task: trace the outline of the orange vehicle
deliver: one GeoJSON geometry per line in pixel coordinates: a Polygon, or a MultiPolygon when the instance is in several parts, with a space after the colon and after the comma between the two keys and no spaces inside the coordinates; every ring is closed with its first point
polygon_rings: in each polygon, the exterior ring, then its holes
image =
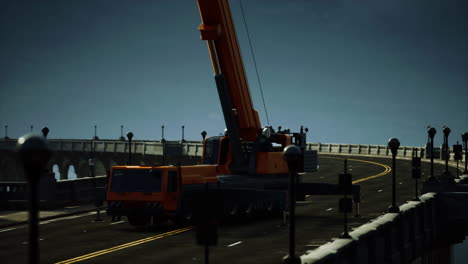
{"type": "MultiPolygon", "coordinates": [[[[180,221],[191,217],[190,201],[194,194],[209,189],[221,190],[223,194],[223,211],[227,214],[248,214],[254,212],[281,212],[285,209],[288,178],[287,164],[282,158],[282,149],[293,142],[290,134],[280,131],[276,132],[270,127],[262,128],[256,111],[253,107],[228,1],[224,0],[197,0],[202,22],[199,28],[202,40],[207,42],[218,92],[227,129],[225,136],[210,137],[204,140],[202,164],[190,166],[115,166],[111,168],[109,184],[107,192],[108,214],[128,217],[130,225],[142,225],[168,218],[180,221]]],[[[305,142],[305,133],[294,133],[295,144],[300,145],[304,150],[305,142]]]]}

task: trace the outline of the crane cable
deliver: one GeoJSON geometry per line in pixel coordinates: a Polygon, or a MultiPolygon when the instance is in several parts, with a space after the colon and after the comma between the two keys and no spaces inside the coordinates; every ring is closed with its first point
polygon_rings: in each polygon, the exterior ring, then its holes
{"type": "Polygon", "coordinates": [[[245,28],[246,30],[250,48],[253,59],[255,69],[258,83],[260,90],[261,95],[264,108],[268,125],[270,126],[270,124],[267,110],[264,98],[261,84],[258,71],[254,53],[249,32],[244,14],[242,3],[242,0],[240,0],[240,6],[243,19],[245,28]]]}

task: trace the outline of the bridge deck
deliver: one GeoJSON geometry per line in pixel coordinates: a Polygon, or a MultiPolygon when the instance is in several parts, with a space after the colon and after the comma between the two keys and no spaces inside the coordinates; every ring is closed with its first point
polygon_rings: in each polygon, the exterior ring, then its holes
{"type": "MultiPolygon", "coordinates": [[[[194,232],[189,229],[176,229],[172,226],[162,227],[155,230],[136,230],[124,222],[111,222],[109,218],[104,217],[105,222],[92,222],[95,216],[86,215],[82,217],[73,216],[60,221],[43,223],[40,228],[41,263],[52,263],[65,261],[60,263],[72,263],[79,261],[86,263],[123,263],[203,263],[203,249],[195,244],[194,232]]],[[[281,219],[260,219],[244,223],[230,223],[220,227],[218,246],[212,249],[211,261],[215,263],[227,262],[232,263],[279,263],[288,250],[288,227],[281,227],[281,219]]],[[[337,211],[338,197],[325,197],[308,197],[306,202],[298,202],[297,213],[297,251],[300,255],[323,244],[340,235],[343,230],[343,215],[337,211]]],[[[391,203],[391,173],[383,174],[391,159],[362,157],[348,157],[353,180],[361,179],[362,193],[361,218],[349,217],[349,227],[354,228],[382,214],[391,203]],[[371,177],[381,174],[379,177],[371,177]]],[[[24,263],[27,259],[27,230],[23,225],[1,230],[0,252],[5,263],[24,263]]],[[[336,183],[338,174],[342,169],[341,159],[346,156],[329,156],[321,155],[319,159],[320,168],[318,172],[304,176],[304,181],[336,183]]],[[[397,162],[398,205],[414,197],[414,183],[409,174],[411,167],[410,161],[401,160],[397,162]]],[[[429,164],[423,163],[423,179],[429,175],[429,164]]],[[[435,171],[438,175],[443,170],[443,166],[436,164],[435,171]]]]}

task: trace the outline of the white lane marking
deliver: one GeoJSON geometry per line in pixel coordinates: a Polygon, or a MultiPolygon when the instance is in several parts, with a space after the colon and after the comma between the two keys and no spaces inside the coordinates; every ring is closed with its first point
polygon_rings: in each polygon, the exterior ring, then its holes
{"type": "Polygon", "coordinates": [[[242,241],[237,241],[239,242],[236,242],[227,246],[228,247],[232,247],[242,243],[242,241]]]}
{"type": "Polygon", "coordinates": [[[117,221],[119,222],[114,222],[109,224],[109,225],[113,225],[123,223],[126,221],[117,221]]]}
{"type": "Polygon", "coordinates": [[[333,208],[330,208],[326,209],[326,211],[330,211],[334,209],[333,208]]]}
{"type": "Polygon", "coordinates": [[[74,215],[66,217],[59,218],[53,219],[42,221],[39,223],[40,225],[47,224],[59,221],[65,220],[69,220],[82,217],[92,215],[97,213],[95,212],[91,212],[87,213],[78,215],[74,215]]]}
{"type": "Polygon", "coordinates": [[[0,234],[2,232],[14,231],[12,230],[20,229],[18,228],[10,228],[8,229],[0,230],[0,234]]]}
{"type": "MultiPolygon", "coordinates": [[[[39,225],[43,225],[59,221],[63,220],[67,220],[77,218],[92,215],[97,213],[95,212],[90,212],[84,214],[71,216],[67,217],[53,219],[41,221],[39,224],[39,225]]],[[[5,229],[0,230],[0,233],[5,232],[12,231],[25,228],[27,227],[27,223],[23,225],[17,227],[5,229]]]]}

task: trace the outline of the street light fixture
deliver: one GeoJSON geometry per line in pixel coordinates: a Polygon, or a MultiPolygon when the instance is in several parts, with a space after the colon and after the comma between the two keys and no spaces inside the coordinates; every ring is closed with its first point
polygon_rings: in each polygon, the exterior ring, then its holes
{"type": "Polygon", "coordinates": [[[450,182],[453,181],[453,176],[450,172],[448,168],[448,161],[450,157],[449,152],[449,150],[448,137],[451,131],[449,127],[443,126],[444,141],[443,146],[444,146],[445,162],[445,170],[443,171],[441,175],[441,179],[446,180],[450,182]]]}
{"type": "Polygon", "coordinates": [[[398,139],[396,138],[391,138],[388,143],[388,147],[391,149],[392,155],[392,205],[388,208],[388,212],[393,213],[399,213],[400,211],[399,207],[396,204],[396,161],[396,157],[400,143],[398,139]]]}
{"type": "Polygon", "coordinates": [[[434,173],[434,137],[436,133],[437,132],[435,128],[431,127],[429,127],[427,131],[428,132],[428,136],[430,139],[431,157],[431,168],[430,175],[427,180],[429,181],[433,181],[437,179],[435,178],[434,173]]]}
{"type": "Polygon", "coordinates": [[[127,135],[129,142],[129,150],[128,165],[131,165],[132,161],[131,163],[131,150],[132,146],[131,142],[134,135],[132,132],[128,132],[127,135]]]}
{"type": "Polygon", "coordinates": [[[47,136],[49,132],[49,131],[48,127],[43,127],[45,128],[41,128],[43,129],[41,130],[44,137],[45,138],[47,138],[47,136]]]}
{"type": "Polygon", "coordinates": [[[121,137],[120,135],[119,140],[124,141],[125,141],[125,139],[123,135],[123,125],[121,125],[121,137]]]}
{"type": "Polygon", "coordinates": [[[185,142],[184,135],[184,128],[185,128],[183,124],[182,127],[182,142],[185,142]]]}
{"type": "Polygon", "coordinates": [[[204,143],[207,133],[206,131],[202,131],[201,133],[202,139],[203,137],[203,141],[204,143]]]}
{"type": "Polygon", "coordinates": [[[297,172],[299,168],[299,162],[301,155],[301,150],[298,146],[294,145],[288,145],[283,152],[283,159],[287,162],[289,171],[289,254],[283,258],[283,264],[294,264],[302,262],[299,257],[295,255],[295,210],[296,196],[295,192],[296,188],[296,182],[297,172]]]}
{"type": "Polygon", "coordinates": [[[8,125],[5,125],[5,134],[4,139],[9,139],[8,134],[8,125]]]}
{"type": "Polygon", "coordinates": [[[38,239],[39,235],[38,220],[38,200],[38,184],[43,170],[51,156],[52,152],[49,147],[45,138],[33,135],[27,135],[29,136],[24,136],[18,139],[17,149],[21,160],[24,166],[29,184],[29,263],[35,264],[39,262],[39,243],[38,239]]]}
{"type": "Polygon", "coordinates": [[[97,124],[95,124],[94,127],[94,135],[93,139],[95,140],[99,140],[98,136],[97,135],[97,124]]]}
{"type": "Polygon", "coordinates": [[[466,132],[462,134],[462,140],[464,144],[465,154],[465,166],[463,174],[468,174],[467,164],[468,162],[468,132],[466,132]]]}

